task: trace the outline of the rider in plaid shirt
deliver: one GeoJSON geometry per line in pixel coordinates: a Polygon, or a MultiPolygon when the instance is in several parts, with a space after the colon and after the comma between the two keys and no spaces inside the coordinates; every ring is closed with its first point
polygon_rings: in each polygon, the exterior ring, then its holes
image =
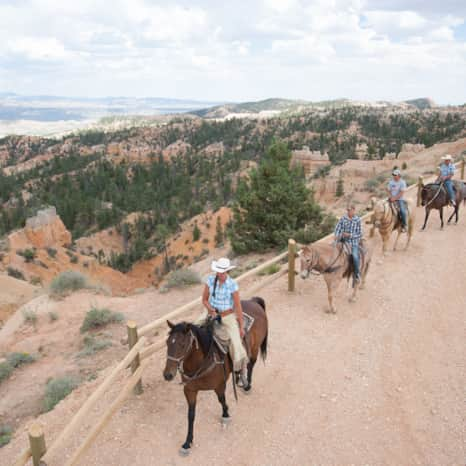
{"type": "Polygon", "coordinates": [[[343,216],[336,225],[334,233],[336,241],[346,242],[351,245],[351,252],[353,259],[355,280],[360,281],[360,269],[359,246],[360,241],[362,238],[362,230],[361,219],[355,213],[355,205],[350,205],[347,210],[347,215],[343,216]]]}

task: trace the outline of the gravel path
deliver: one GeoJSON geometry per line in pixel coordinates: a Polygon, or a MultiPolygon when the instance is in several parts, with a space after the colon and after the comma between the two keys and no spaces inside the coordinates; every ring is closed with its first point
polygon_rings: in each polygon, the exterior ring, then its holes
{"type": "MultiPolygon", "coordinates": [[[[297,279],[295,293],[289,295],[285,276],[262,290],[259,294],[265,299],[270,323],[269,356],[266,365],[257,363],[251,395],[240,394],[236,404],[229,384],[227,398],[233,420],[227,428],[220,426],[221,409],[212,391],[199,395],[192,453],[184,459],[177,454],[186,434],[187,409],[180,384],[162,381],[163,353],[154,355],[144,377],[144,395],[133,398],[117,413],[79,464],[112,466],[189,465],[221,464],[228,465],[464,465],[466,461],[465,397],[466,377],[465,323],[466,225],[463,216],[458,226],[449,226],[440,232],[438,219],[433,216],[425,233],[416,232],[409,252],[399,251],[382,260],[380,240],[375,239],[376,253],[366,288],[353,305],[347,302],[350,292],[345,283],[341,285],[337,299],[338,315],[330,315],[323,312],[327,304],[325,284],[320,276],[306,280],[297,279]]],[[[48,437],[55,437],[101,379],[77,390],[51,413],[40,417],[48,437]]],[[[2,450],[10,461],[25,443],[24,434],[2,450]]],[[[52,466],[61,466],[77,444],[77,437],[68,443],[66,451],[55,457],[52,466]]],[[[118,384],[89,417],[90,422],[114,399],[118,384]]],[[[81,434],[86,433],[91,423],[82,427],[81,434]]],[[[418,226],[423,215],[418,208],[418,226]]]]}

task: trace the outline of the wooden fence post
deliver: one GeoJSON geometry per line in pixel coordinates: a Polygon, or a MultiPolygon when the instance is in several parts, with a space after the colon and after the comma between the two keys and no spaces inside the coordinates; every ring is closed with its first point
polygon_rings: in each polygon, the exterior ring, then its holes
{"type": "Polygon", "coordinates": [[[370,230],[369,235],[370,238],[374,237],[375,233],[375,215],[374,211],[375,207],[375,199],[373,198],[371,198],[371,211],[372,211],[369,224],[370,223],[372,225],[370,230]]]}
{"type": "Polygon", "coordinates": [[[296,248],[296,241],[293,239],[289,239],[288,244],[288,291],[292,293],[295,289],[295,270],[296,248]]]}
{"type": "Polygon", "coordinates": [[[46,451],[46,447],[44,434],[42,428],[39,424],[33,424],[28,430],[28,434],[29,438],[31,454],[33,461],[33,466],[40,466],[41,463],[40,458],[44,455],[46,451]]]}
{"type": "Polygon", "coordinates": [[[418,181],[417,196],[417,200],[416,204],[418,208],[421,204],[421,192],[424,185],[423,182],[423,177],[421,176],[420,175],[418,181]]]}
{"type": "Polygon", "coordinates": [[[461,180],[464,180],[465,164],[465,156],[463,155],[461,162],[461,180]]]}
{"type": "MultiPolygon", "coordinates": [[[[130,350],[137,342],[138,340],[138,335],[137,326],[136,322],[132,321],[128,321],[127,324],[128,341],[130,350]]],[[[131,364],[131,371],[133,375],[140,365],[140,357],[138,353],[134,358],[131,364]]],[[[136,395],[143,394],[142,380],[139,380],[135,386],[133,391],[136,395]]]]}

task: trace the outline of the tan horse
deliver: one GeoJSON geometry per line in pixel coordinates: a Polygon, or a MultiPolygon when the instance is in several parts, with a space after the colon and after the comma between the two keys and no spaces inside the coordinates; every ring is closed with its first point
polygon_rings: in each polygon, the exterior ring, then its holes
{"type": "MultiPolygon", "coordinates": [[[[300,274],[301,278],[306,279],[312,270],[322,274],[327,286],[328,294],[329,310],[326,312],[336,313],[336,308],[333,304],[333,296],[343,278],[349,279],[353,272],[353,265],[349,255],[340,243],[336,245],[330,244],[319,243],[303,247],[300,253],[300,274]]],[[[353,287],[353,292],[349,302],[354,302],[356,299],[357,291],[364,288],[366,276],[369,268],[372,252],[371,246],[366,242],[364,242],[364,253],[360,254],[361,284],[354,280],[353,287]]]]}
{"type": "MultiPolygon", "coordinates": [[[[402,224],[395,210],[394,206],[391,206],[389,200],[380,200],[376,202],[375,201],[373,218],[371,222],[379,231],[382,238],[383,246],[383,254],[386,254],[388,242],[393,231],[397,231],[397,237],[396,237],[393,249],[395,252],[402,228],[402,224]]],[[[408,238],[405,248],[406,250],[409,246],[413,232],[414,222],[414,211],[410,201],[407,201],[407,217],[408,229],[407,234],[408,238]]]]}

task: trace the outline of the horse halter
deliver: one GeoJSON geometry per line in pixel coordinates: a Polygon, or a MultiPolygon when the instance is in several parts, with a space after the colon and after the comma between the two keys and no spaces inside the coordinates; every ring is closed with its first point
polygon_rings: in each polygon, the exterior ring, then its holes
{"type": "Polygon", "coordinates": [[[190,330],[189,332],[190,338],[189,342],[186,348],[186,349],[183,350],[183,354],[179,357],[177,358],[168,354],[168,350],[167,353],[167,360],[173,361],[177,363],[177,370],[181,372],[182,372],[182,365],[185,358],[187,357],[191,350],[194,342],[196,343],[196,349],[198,346],[198,342],[192,331],[190,330]]]}

